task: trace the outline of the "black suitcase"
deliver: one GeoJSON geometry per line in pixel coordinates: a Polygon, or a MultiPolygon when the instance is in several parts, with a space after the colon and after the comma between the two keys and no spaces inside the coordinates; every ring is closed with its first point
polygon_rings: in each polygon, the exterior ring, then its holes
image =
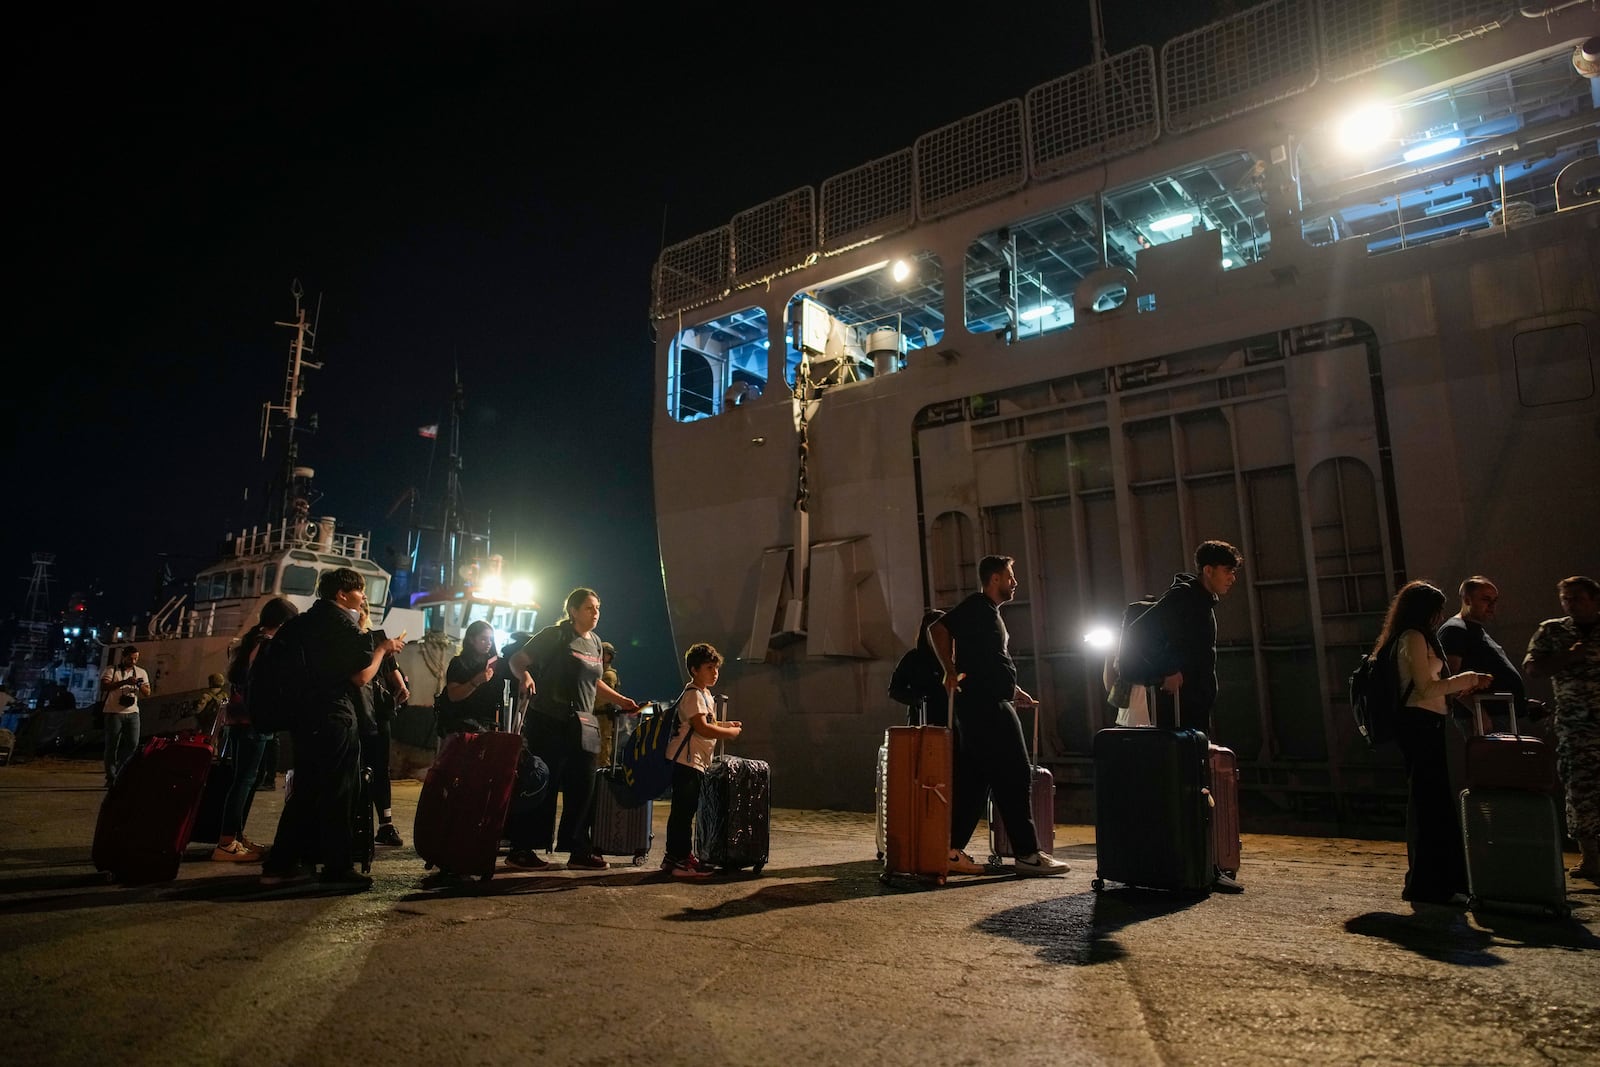
{"type": "Polygon", "coordinates": [[[770,840],[770,767],[765,761],[719,756],[705,773],[695,825],[696,853],[701,861],[720,868],[736,869],[750,867],[758,875],[767,863],[770,840]]]}
{"type": "Polygon", "coordinates": [[[372,796],[372,769],[362,765],[359,775],[352,838],[352,860],[359,865],[362,873],[370,873],[376,855],[374,806],[372,796]]]}
{"type": "Polygon", "coordinates": [[[1559,918],[1569,916],[1560,825],[1552,798],[1546,794],[1516,789],[1471,789],[1460,792],[1459,805],[1472,909],[1522,911],[1559,918]]]}
{"type": "Polygon", "coordinates": [[[1106,881],[1159,889],[1208,894],[1215,878],[1215,846],[1212,828],[1212,801],[1209,788],[1210,748],[1206,735],[1200,731],[1134,727],[1114,727],[1099,731],[1094,739],[1097,870],[1091,888],[1101,890],[1106,881]]]}

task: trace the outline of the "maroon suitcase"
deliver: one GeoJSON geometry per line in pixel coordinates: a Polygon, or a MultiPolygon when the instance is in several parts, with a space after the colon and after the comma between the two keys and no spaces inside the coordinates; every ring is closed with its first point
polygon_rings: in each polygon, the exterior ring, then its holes
{"type": "Polygon", "coordinates": [[[499,845],[505,825],[524,741],[520,734],[507,732],[457,733],[448,735],[426,777],[419,799],[413,829],[415,848],[427,867],[457,874],[491,878],[498,862],[499,845]]]}
{"type": "Polygon", "coordinates": [[[1241,847],[1239,805],[1239,773],[1237,755],[1230,749],[1212,744],[1208,747],[1211,778],[1210,793],[1213,805],[1212,826],[1215,840],[1216,866],[1230,876],[1237,873],[1241,860],[1241,847]]]}
{"type": "Polygon", "coordinates": [[[1497,733],[1471,737],[1465,743],[1464,783],[1468,790],[1519,790],[1552,794],[1559,786],[1554,750],[1541,739],[1518,733],[1515,697],[1508,693],[1480,694],[1474,698],[1473,722],[1487,721],[1479,713],[1487,703],[1504,704],[1509,710],[1510,734],[1497,733]]]}
{"type": "MultiPolygon", "coordinates": [[[[1034,712],[1031,757],[1031,805],[1039,851],[1049,854],[1054,852],[1055,806],[1055,787],[1052,773],[1038,763],[1040,708],[1035,703],[1034,712]]],[[[1014,858],[1014,850],[999,813],[990,799],[988,813],[990,845],[989,863],[997,865],[1001,858],[1014,858]]]]}
{"type": "Polygon", "coordinates": [[[192,731],[173,736],[156,736],[147,740],[126,763],[105,796],[97,820],[91,857],[97,870],[110,872],[120,883],[139,884],[174,880],[190,838],[215,753],[208,739],[192,731]]]}

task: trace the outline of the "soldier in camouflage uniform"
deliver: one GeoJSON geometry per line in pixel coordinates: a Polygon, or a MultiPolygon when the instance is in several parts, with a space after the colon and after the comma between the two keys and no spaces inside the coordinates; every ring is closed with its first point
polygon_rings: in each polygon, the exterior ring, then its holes
{"type": "Polygon", "coordinates": [[[1526,674],[1551,678],[1556,708],[1553,720],[1559,767],[1566,789],[1569,833],[1578,841],[1583,860],[1568,873],[1600,883],[1600,584],[1590,577],[1574,576],[1558,582],[1558,596],[1567,616],[1543,621],[1530,641],[1524,667],[1526,674]]]}

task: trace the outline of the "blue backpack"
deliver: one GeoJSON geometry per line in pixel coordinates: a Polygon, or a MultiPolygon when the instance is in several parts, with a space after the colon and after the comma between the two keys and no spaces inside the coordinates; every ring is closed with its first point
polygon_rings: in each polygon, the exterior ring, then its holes
{"type": "Polygon", "coordinates": [[[677,711],[680,699],[669,706],[655,704],[653,714],[648,707],[642,712],[639,725],[628,738],[620,757],[622,779],[635,805],[642,805],[660,796],[672,783],[673,765],[692,735],[692,729],[681,728],[677,711]]]}

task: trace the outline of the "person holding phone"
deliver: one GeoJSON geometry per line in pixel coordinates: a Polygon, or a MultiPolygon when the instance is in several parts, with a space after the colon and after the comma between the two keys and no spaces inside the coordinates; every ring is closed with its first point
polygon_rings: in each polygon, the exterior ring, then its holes
{"type": "Polygon", "coordinates": [[[504,688],[499,658],[495,653],[493,628],[488,621],[479,620],[470,624],[464,636],[461,653],[453,657],[447,668],[445,690],[436,705],[438,735],[442,738],[450,733],[463,732],[477,733],[495,729],[498,715],[503,714],[504,688]]]}

